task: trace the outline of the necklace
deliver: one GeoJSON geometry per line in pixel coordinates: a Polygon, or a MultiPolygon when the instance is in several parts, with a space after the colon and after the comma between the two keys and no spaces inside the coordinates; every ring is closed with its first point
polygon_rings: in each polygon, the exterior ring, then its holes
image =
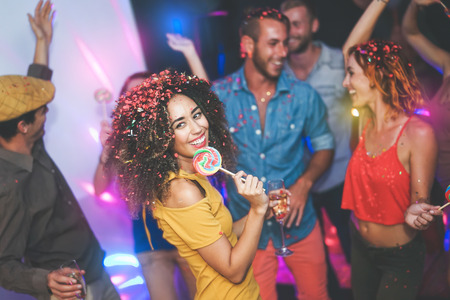
{"type": "Polygon", "coordinates": [[[267,101],[265,100],[270,100],[270,97],[272,93],[269,91],[266,92],[264,97],[260,98],[260,101],[263,103],[267,101]]]}

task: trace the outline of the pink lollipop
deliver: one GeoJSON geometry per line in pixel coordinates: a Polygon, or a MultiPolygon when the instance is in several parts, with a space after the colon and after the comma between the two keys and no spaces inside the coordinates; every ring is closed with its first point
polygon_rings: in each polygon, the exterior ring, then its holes
{"type": "MultiPolygon", "coordinates": [[[[198,150],[194,153],[193,161],[193,165],[197,172],[205,176],[209,176],[214,174],[219,170],[229,175],[234,177],[235,174],[221,167],[222,159],[220,154],[216,148],[210,147],[205,147],[198,150]]],[[[245,178],[241,178],[242,181],[245,182],[245,178]]]]}
{"type": "MultiPolygon", "coordinates": [[[[233,177],[235,176],[235,174],[221,167],[222,159],[220,154],[218,150],[212,147],[205,147],[198,150],[194,153],[193,161],[193,165],[196,171],[202,175],[207,176],[214,175],[217,171],[221,171],[233,177]]],[[[245,179],[241,177],[241,181],[245,183],[245,179]]],[[[262,190],[265,191],[265,189],[262,190]]]]}
{"type": "Polygon", "coordinates": [[[221,163],[222,161],[221,156],[217,149],[210,147],[205,147],[196,151],[193,158],[193,164],[196,171],[202,175],[207,176],[213,175],[221,169],[221,163]]]}

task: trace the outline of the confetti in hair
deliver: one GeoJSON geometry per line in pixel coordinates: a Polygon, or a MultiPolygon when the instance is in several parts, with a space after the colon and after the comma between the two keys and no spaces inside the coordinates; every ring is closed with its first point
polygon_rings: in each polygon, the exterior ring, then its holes
{"type": "Polygon", "coordinates": [[[239,32],[241,37],[245,35],[250,36],[253,40],[257,41],[259,37],[259,21],[263,20],[267,20],[269,19],[278,21],[282,23],[286,26],[288,33],[290,28],[290,24],[289,20],[286,16],[276,9],[270,8],[257,8],[248,11],[244,17],[241,23],[239,28],[239,32]]]}
{"type": "Polygon", "coordinates": [[[402,49],[401,46],[389,41],[378,41],[374,40],[369,42],[358,45],[355,52],[360,52],[361,54],[366,56],[367,62],[369,64],[374,64],[378,68],[382,67],[385,62],[390,60],[393,61],[397,61],[399,58],[399,51],[402,49]]]}
{"type": "Polygon", "coordinates": [[[176,155],[171,151],[174,141],[174,131],[170,126],[171,122],[167,107],[168,102],[175,94],[182,94],[192,99],[199,107],[209,122],[209,145],[218,149],[223,155],[224,165],[228,164],[232,167],[234,163],[234,156],[235,148],[227,130],[227,125],[222,104],[214,93],[210,91],[210,83],[206,80],[172,71],[166,70],[157,74],[153,74],[139,85],[123,94],[117,101],[117,105],[113,113],[113,132],[108,140],[112,152],[107,164],[118,176],[120,190],[123,198],[128,201],[131,210],[134,214],[154,199],[159,198],[167,189],[166,181],[170,172],[178,173],[179,169],[176,155]]]}
{"type": "Polygon", "coordinates": [[[361,67],[371,83],[382,93],[384,102],[390,106],[386,116],[395,117],[402,112],[408,115],[412,115],[416,109],[421,108],[423,104],[423,99],[420,85],[413,68],[404,55],[400,46],[390,41],[373,40],[351,47],[348,52],[349,56],[354,55],[357,63],[361,67]]]}

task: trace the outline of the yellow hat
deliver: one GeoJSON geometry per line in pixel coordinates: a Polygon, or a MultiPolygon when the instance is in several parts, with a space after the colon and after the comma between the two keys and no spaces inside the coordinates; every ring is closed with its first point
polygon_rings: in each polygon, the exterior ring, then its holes
{"type": "Polygon", "coordinates": [[[50,102],[54,98],[55,86],[49,81],[31,77],[16,75],[6,75],[4,76],[0,76],[0,122],[7,121],[13,119],[38,108],[50,102]]]}

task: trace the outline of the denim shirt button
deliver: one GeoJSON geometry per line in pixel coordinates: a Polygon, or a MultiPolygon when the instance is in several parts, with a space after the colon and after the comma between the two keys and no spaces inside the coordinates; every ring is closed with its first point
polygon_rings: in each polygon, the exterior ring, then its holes
{"type": "Polygon", "coordinates": [[[235,128],[234,127],[230,127],[229,130],[232,134],[233,133],[235,132],[235,128]]]}
{"type": "Polygon", "coordinates": [[[295,127],[295,124],[290,124],[290,129],[295,129],[296,125],[295,127]]]}
{"type": "Polygon", "coordinates": [[[267,181],[266,176],[265,178],[264,176],[260,178],[261,181],[265,183],[267,181]]]}
{"type": "Polygon", "coordinates": [[[272,226],[272,223],[274,222],[270,221],[267,221],[267,226],[272,226]]]}
{"type": "Polygon", "coordinates": [[[256,111],[257,110],[257,106],[255,105],[251,105],[251,109],[252,111],[256,111]]]}
{"type": "Polygon", "coordinates": [[[264,153],[260,153],[260,157],[263,161],[266,157],[264,153]]]}
{"type": "Polygon", "coordinates": [[[261,135],[261,131],[262,130],[258,129],[255,131],[256,135],[261,135]]]}

